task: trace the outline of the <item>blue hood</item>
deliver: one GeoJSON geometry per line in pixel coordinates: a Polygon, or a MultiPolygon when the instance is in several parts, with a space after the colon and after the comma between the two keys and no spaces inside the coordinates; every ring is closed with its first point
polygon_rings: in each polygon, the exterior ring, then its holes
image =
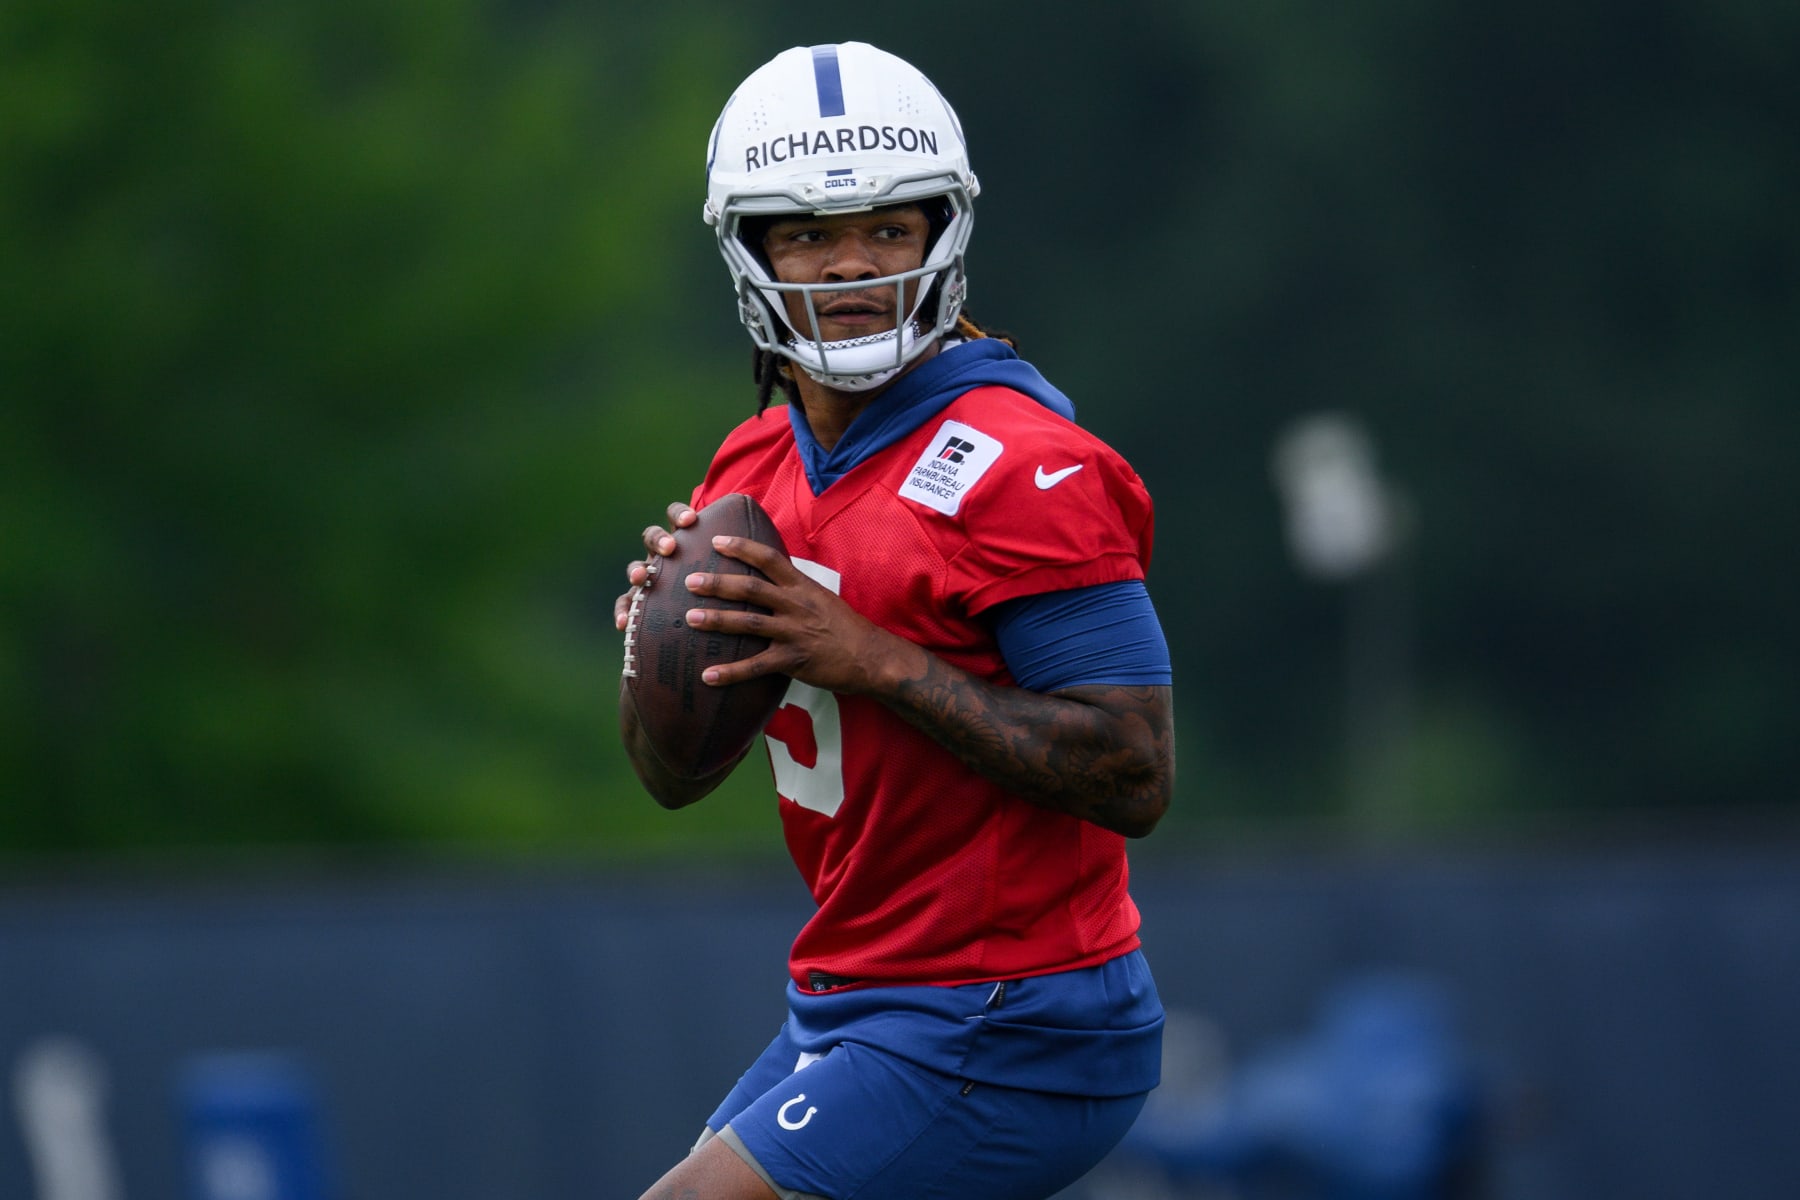
{"type": "Polygon", "coordinates": [[[1074,420],[1074,403],[1005,343],[995,338],[980,338],[952,346],[902,376],[858,415],[833,449],[827,453],[814,436],[801,405],[789,403],[787,409],[810,486],[816,496],[866,458],[904,438],[969,390],[984,386],[1003,386],[1024,394],[1066,419],[1074,420]]]}

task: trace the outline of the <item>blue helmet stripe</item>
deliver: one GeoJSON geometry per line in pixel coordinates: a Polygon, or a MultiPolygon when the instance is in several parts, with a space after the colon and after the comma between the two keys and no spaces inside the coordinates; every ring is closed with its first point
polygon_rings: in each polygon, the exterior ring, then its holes
{"type": "Polygon", "coordinates": [[[820,117],[844,116],[845,110],[837,49],[836,45],[813,46],[812,51],[820,117]]]}

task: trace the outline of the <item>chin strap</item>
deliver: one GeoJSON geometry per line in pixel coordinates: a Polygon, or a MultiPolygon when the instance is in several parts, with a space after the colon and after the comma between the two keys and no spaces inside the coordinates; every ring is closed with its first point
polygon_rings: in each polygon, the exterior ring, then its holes
{"type": "Polygon", "coordinates": [[[892,330],[862,338],[820,343],[804,339],[789,341],[787,348],[794,361],[815,381],[841,391],[860,392],[881,386],[894,378],[921,347],[917,323],[908,323],[901,331],[892,330]]]}

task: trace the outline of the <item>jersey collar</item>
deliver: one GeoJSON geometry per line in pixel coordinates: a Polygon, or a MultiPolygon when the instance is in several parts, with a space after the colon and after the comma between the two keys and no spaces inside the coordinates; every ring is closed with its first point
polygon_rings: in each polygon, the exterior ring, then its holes
{"type": "Polygon", "coordinates": [[[868,458],[914,432],[969,389],[999,384],[1021,392],[1068,419],[1073,420],[1074,404],[1004,342],[992,337],[957,342],[902,376],[859,413],[833,448],[827,451],[814,436],[801,405],[791,402],[786,408],[810,488],[816,496],[868,458]]]}

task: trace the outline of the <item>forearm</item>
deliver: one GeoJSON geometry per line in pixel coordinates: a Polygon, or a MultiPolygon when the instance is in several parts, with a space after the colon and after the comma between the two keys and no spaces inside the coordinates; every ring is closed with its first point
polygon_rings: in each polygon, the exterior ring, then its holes
{"type": "Polygon", "coordinates": [[[922,730],[977,773],[1033,803],[1070,814],[1131,838],[1151,832],[1170,804],[1174,775],[1172,695],[1170,687],[1086,686],[1049,694],[993,685],[908,642],[906,650],[895,654],[872,694],[909,723],[922,730]]]}
{"type": "Polygon", "coordinates": [[[756,568],[762,575],[695,573],[686,580],[692,593],[748,602],[746,610],[696,609],[688,615],[692,627],[767,638],[770,647],[752,658],[707,669],[703,677],[709,685],[724,686],[777,672],[825,691],[872,697],[941,744],[975,772],[1035,804],[1070,814],[1126,836],[1140,837],[1152,830],[1170,805],[1174,775],[1172,693],[1168,686],[1083,685],[1046,694],[1017,687],[998,687],[949,663],[856,612],[846,601],[802,573],[779,551],[743,538],[718,538],[714,546],[756,568]]]}

